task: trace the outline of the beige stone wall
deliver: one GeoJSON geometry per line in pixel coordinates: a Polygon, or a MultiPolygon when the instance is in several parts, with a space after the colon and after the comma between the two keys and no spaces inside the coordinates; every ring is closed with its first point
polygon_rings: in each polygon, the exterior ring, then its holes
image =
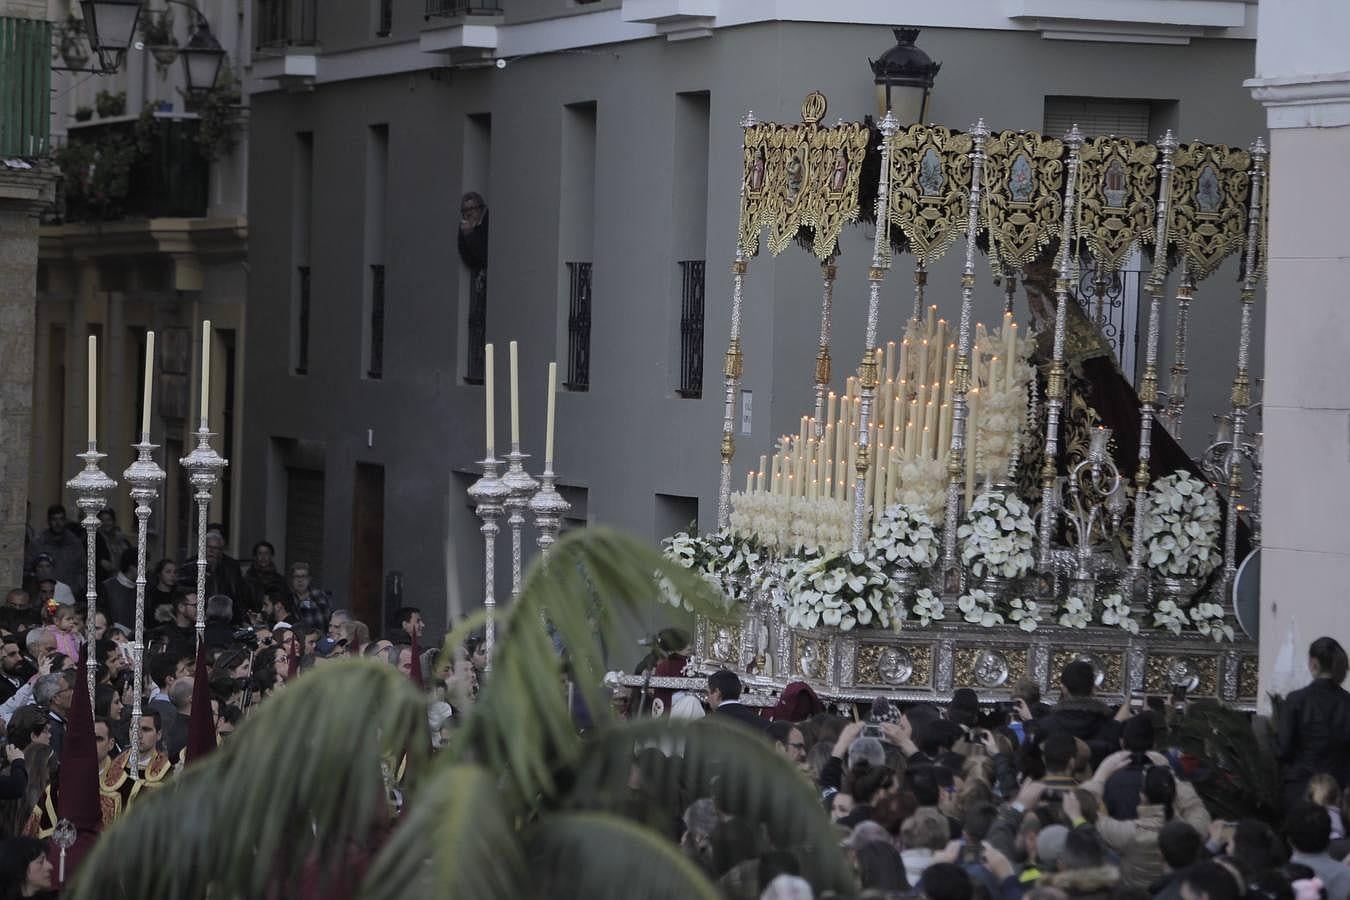
{"type": "Polygon", "coordinates": [[[6,590],[21,583],[32,416],[36,273],[38,249],[37,213],[50,199],[51,181],[45,172],[0,168],[0,590],[6,590]]]}
{"type": "Polygon", "coordinates": [[[1350,585],[1350,534],[1344,517],[1350,506],[1350,383],[1344,376],[1345,343],[1350,332],[1350,307],[1344,294],[1350,281],[1350,233],[1344,227],[1345,210],[1350,208],[1350,185],[1337,175],[1350,155],[1350,128],[1283,128],[1272,131],[1270,234],[1266,355],[1261,644],[1261,691],[1284,694],[1307,683],[1307,648],[1314,639],[1327,634],[1350,646],[1350,613],[1344,600],[1350,585]]]}
{"type": "Polygon", "coordinates": [[[33,19],[49,19],[47,0],[0,0],[0,16],[33,19]]]}

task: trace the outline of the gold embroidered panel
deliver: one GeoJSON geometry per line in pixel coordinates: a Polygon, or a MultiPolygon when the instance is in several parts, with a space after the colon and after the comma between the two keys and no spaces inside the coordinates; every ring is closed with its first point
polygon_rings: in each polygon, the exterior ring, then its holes
{"type": "Polygon", "coordinates": [[[982,203],[982,224],[988,230],[990,263],[996,275],[1002,275],[1005,269],[1018,270],[1034,262],[1062,229],[1064,174],[1064,143],[1057,139],[1045,138],[1034,132],[1003,131],[992,135],[987,144],[987,159],[984,172],[986,188],[982,203]]]}
{"type": "Polygon", "coordinates": [[[741,210],[740,241],[742,252],[751,257],[758,252],[761,230],[769,228],[768,248],[773,255],[778,255],[790,245],[802,226],[814,229],[812,252],[822,260],[834,254],[843,226],[859,218],[859,183],[870,134],[863,123],[841,123],[831,128],[809,123],[789,126],[767,123],[746,127],[743,154],[744,197],[741,210]]]}
{"type": "Polygon", "coordinates": [[[969,193],[972,166],[970,158],[973,142],[969,135],[940,126],[915,125],[893,135],[890,172],[889,221],[903,232],[910,252],[917,261],[929,266],[944,254],[956,238],[965,234],[969,213],[969,193]]]}
{"type": "Polygon", "coordinates": [[[1175,167],[1172,184],[1173,209],[1168,238],[1185,257],[1191,277],[1198,282],[1213,273],[1226,257],[1245,248],[1250,156],[1247,151],[1226,146],[1196,143],[1179,147],[1174,154],[1175,167]]]}
{"type": "Polygon", "coordinates": [[[1080,153],[1081,162],[1077,189],[1080,200],[1078,234],[1090,249],[1093,257],[1109,273],[1119,271],[1135,247],[1154,244],[1157,183],[1156,161],[1159,153],[1154,145],[1117,137],[1096,137],[1085,142],[1080,153]]]}

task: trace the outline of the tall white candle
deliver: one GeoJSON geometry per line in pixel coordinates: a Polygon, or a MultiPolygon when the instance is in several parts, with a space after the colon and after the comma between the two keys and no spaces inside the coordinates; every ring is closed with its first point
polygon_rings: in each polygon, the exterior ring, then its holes
{"type": "Polygon", "coordinates": [[[96,445],[97,377],[97,338],[91,334],[88,338],[87,386],[87,439],[90,446],[96,445]]]}
{"type": "Polygon", "coordinates": [[[1015,322],[1010,322],[1007,338],[1006,356],[1007,360],[1007,385],[1008,389],[1014,388],[1016,383],[1017,345],[1017,326],[1015,322]]]}
{"type": "Polygon", "coordinates": [[[207,427],[209,419],[209,398],[211,331],[211,320],[204,320],[202,326],[201,354],[202,366],[200,388],[200,401],[199,416],[202,428],[207,427]]]}
{"type": "Polygon", "coordinates": [[[509,362],[511,425],[511,434],[512,450],[517,449],[520,441],[519,432],[519,395],[518,372],[518,348],[517,341],[513,340],[509,342],[509,362]]]}
{"type": "Polygon", "coordinates": [[[548,373],[548,390],[547,407],[545,469],[552,470],[554,447],[555,414],[556,396],[557,364],[555,360],[549,364],[548,373]]]}
{"type": "Polygon", "coordinates": [[[492,459],[495,455],[495,441],[494,434],[495,430],[494,407],[494,345],[488,342],[485,346],[485,400],[486,422],[486,457],[492,459]]]}
{"type": "Polygon", "coordinates": [[[142,415],[141,430],[143,440],[148,441],[150,429],[152,386],[154,367],[155,341],[156,337],[154,331],[147,331],[143,387],[142,415]]]}

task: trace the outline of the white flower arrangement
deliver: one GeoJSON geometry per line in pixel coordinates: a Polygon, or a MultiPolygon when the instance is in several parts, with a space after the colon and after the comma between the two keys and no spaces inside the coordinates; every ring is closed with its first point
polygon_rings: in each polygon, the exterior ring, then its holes
{"type": "Polygon", "coordinates": [[[938,459],[917,459],[902,463],[899,468],[900,488],[895,499],[901,504],[911,509],[920,511],[935,519],[945,510],[948,474],[945,454],[940,453],[938,459]]]}
{"type": "Polygon", "coordinates": [[[1179,635],[1184,627],[1188,622],[1186,611],[1177,606],[1175,601],[1169,598],[1165,598],[1158,603],[1153,612],[1153,627],[1166,629],[1175,635],[1179,635]]]}
{"type": "MultiPolygon", "coordinates": [[[[663,541],[663,552],[668,559],[684,568],[695,572],[721,593],[728,608],[736,603],[745,601],[754,587],[753,580],[759,576],[766,560],[755,539],[729,530],[702,536],[681,531],[663,541]]],[[[691,606],[666,577],[658,577],[662,597],[672,605],[691,610],[691,606]]]]}
{"type": "Polygon", "coordinates": [[[1086,629],[1091,622],[1091,611],[1087,604],[1079,597],[1067,597],[1061,608],[1057,623],[1063,627],[1081,629],[1086,629]]]}
{"type": "Polygon", "coordinates": [[[883,570],[858,550],[812,561],[799,567],[787,586],[788,600],[787,624],[795,628],[814,628],[821,625],[838,627],[845,632],[859,626],[889,627],[899,622],[894,585],[883,570]]]}
{"type": "Polygon", "coordinates": [[[1219,546],[1221,514],[1216,493],[1211,486],[1183,471],[1179,470],[1154,482],[1147,495],[1143,535],[1149,568],[1157,574],[1167,577],[1209,577],[1221,560],[1219,546]]]}
{"type": "Polygon", "coordinates": [[[1014,598],[1010,603],[1009,620],[1017,624],[1020,629],[1028,633],[1033,632],[1037,629],[1041,621],[1040,604],[1031,599],[1023,598],[1014,598]]]}
{"type": "Polygon", "coordinates": [[[1217,604],[1202,602],[1194,605],[1189,611],[1189,615],[1197,631],[1201,634],[1209,637],[1216,642],[1221,642],[1225,640],[1232,642],[1235,638],[1232,626],[1226,622],[1223,607],[1217,604]]]}
{"type": "Polygon", "coordinates": [[[913,609],[913,613],[921,627],[928,627],[932,622],[945,620],[945,605],[939,596],[930,588],[922,588],[916,593],[913,609]]]}
{"type": "Polygon", "coordinates": [[[957,534],[961,542],[962,561],[977,579],[990,576],[1017,578],[1028,572],[1034,561],[1032,551],[1036,536],[1028,505],[1013,493],[994,490],[980,494],[971,505],[966,522],[959,527],[957,534]]]}
{"type": "Polygon", "coordinates": [[[926,512],[897,503],[888,509],[874,522],[867,552],[869,558],[876,560],[890,573],[899,568],[929,568],[937,561],[940,547],[937,537],[937,526],[926,512]]]}
{"type": "Polygon", "coordinates": [[[1102,599],[1101,624],[1116,627],[1135,635],[1139,634],[1140,626],[1139,622],[1131,617],[1131,606],[1125,602],[1121,593],[1112,593],[1102,599]]]}
{"type": "Polygon", "coordinates": [[[788,497],[764,492],[742,493],[732,495],[731,527],[735,532],[756,537],[762,547],[784,552],[791,552],[803,547],[812,548],[821,547],[830,552],[840,552],[849,546],[851,538],[851,504],[845,501],[822,498],[815,500],[798,497],[788,497]]]}
{"type": "Polygon", "coordinates": [[[984,627],[991,627],[1004,624],[1004,617],[994,609],[994,600],[986,591],[979,589],[974,589],[958,598],[958,607],[966,622],[984,627]]]}

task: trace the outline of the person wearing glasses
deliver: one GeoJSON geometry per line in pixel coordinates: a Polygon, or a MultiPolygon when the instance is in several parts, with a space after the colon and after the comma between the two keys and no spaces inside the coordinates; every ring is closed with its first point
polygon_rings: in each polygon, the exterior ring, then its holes
{"type": "Polygon", "coordinates": [[[468,192],[462,196],[458,240],[458,248],[463,263],[473,274],[475,278],[486,271],[487,266],[488,212],[483,197],[475,192],[468,192]]]}

